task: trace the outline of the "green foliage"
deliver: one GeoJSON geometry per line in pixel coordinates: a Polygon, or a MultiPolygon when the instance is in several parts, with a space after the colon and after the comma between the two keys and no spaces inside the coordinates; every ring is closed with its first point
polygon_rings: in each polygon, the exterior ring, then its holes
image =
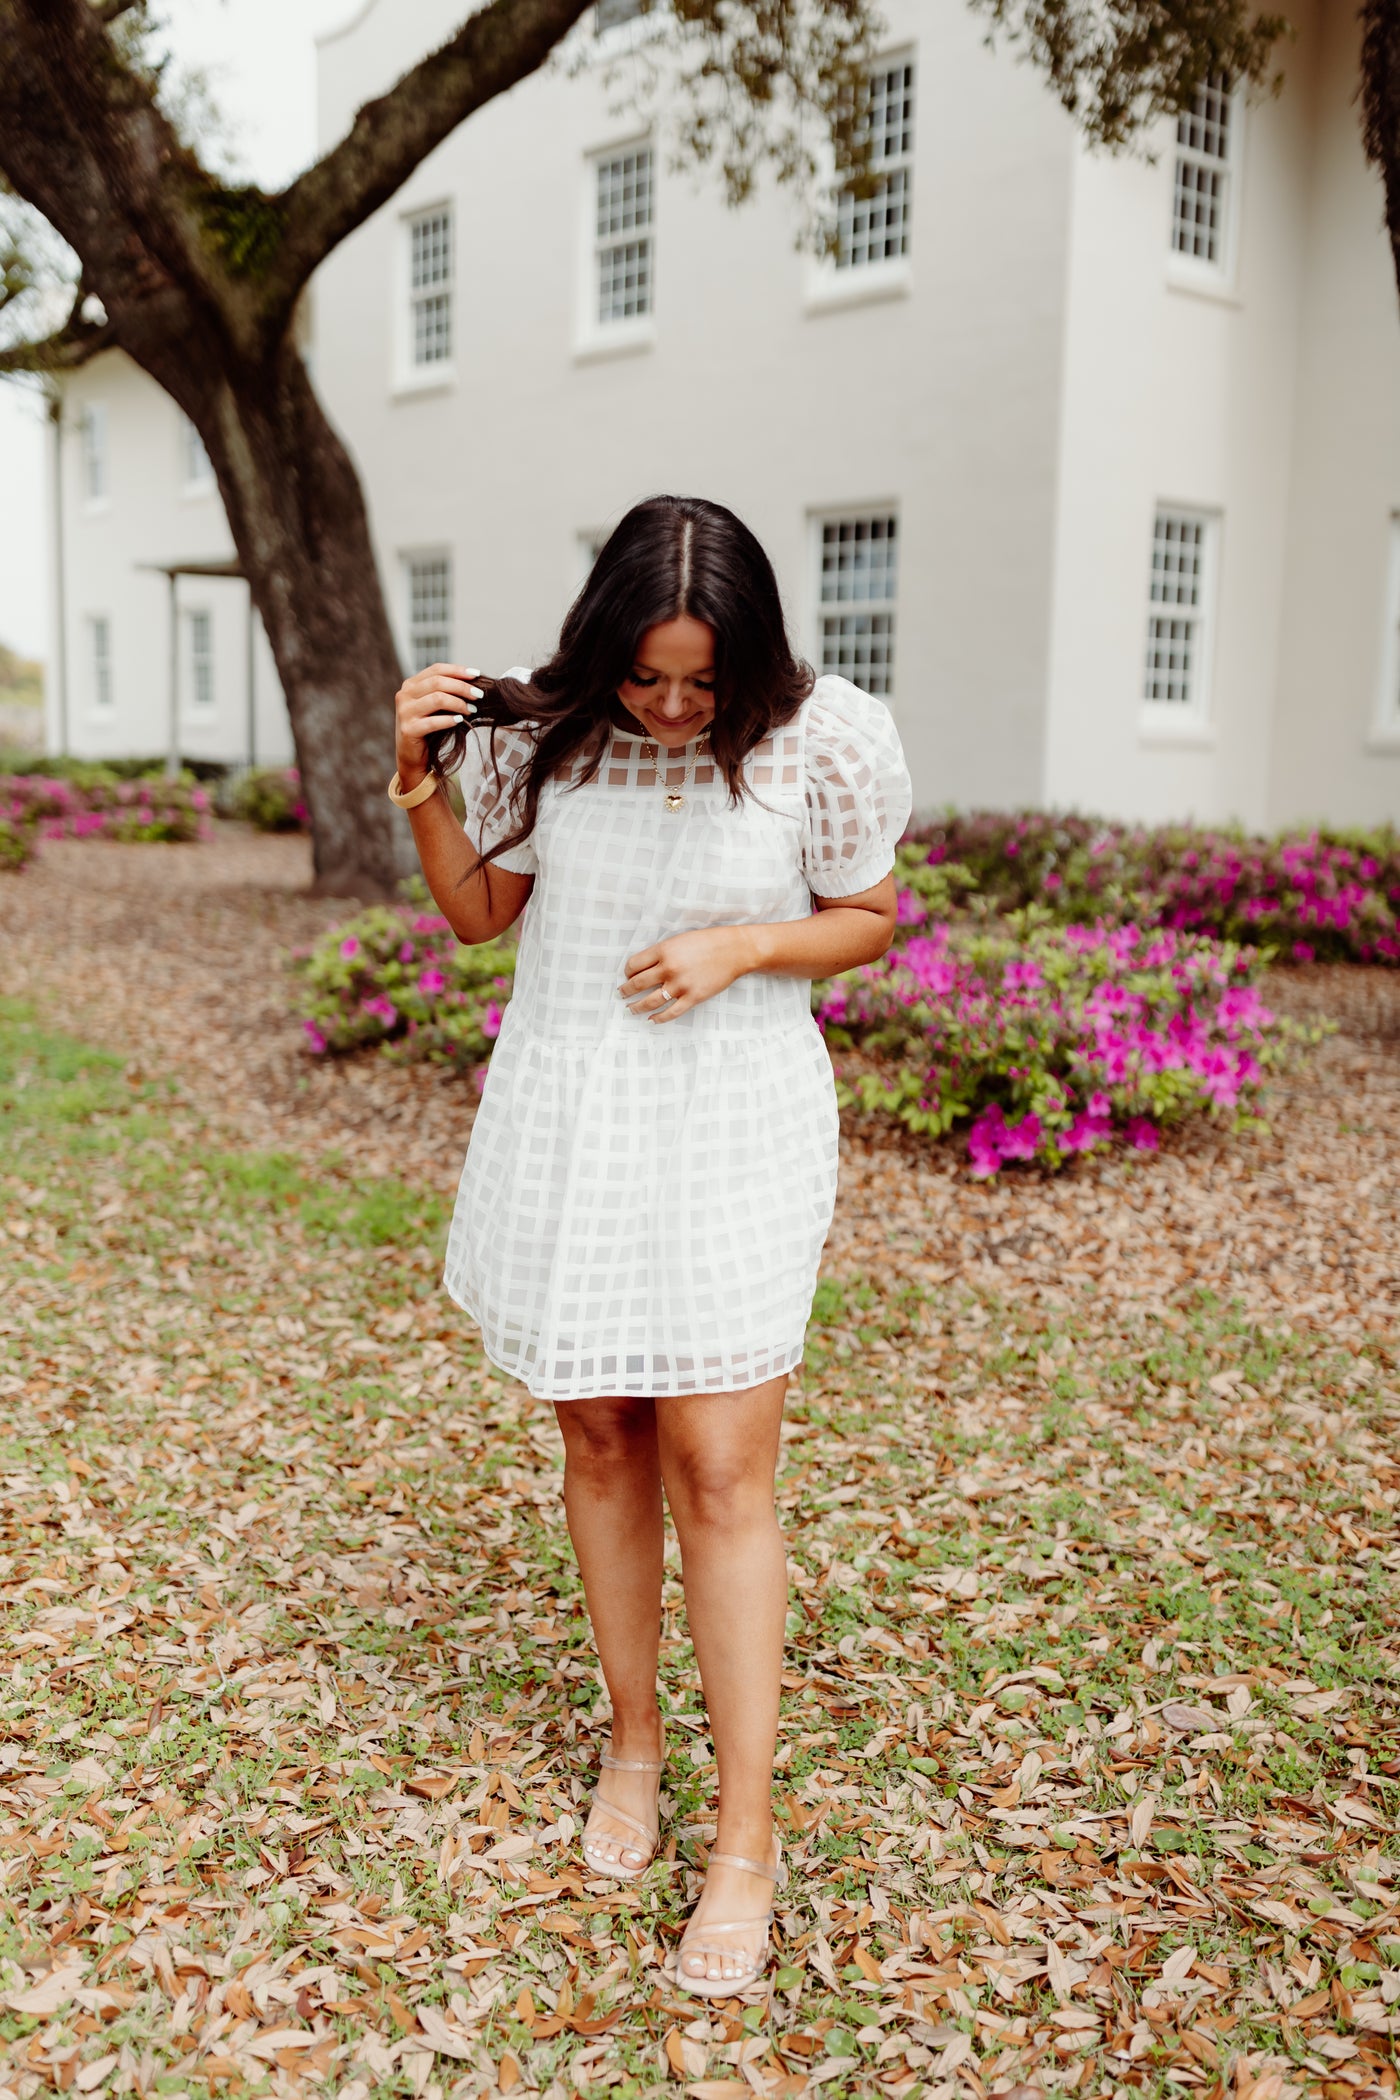
{"type": "Polygon", "coordinates": [[[262,831],[274,833],[305,829],[309,819],[297,767],[252,769],[236,782],[228,799],[226,813],[262,831]]]}
{"type": "Polygon", "coordinates": [[[1116,149],[1135,142],[1159,117],[1189,111],[1201,86],[1214,73],[1225,72],[1237,81],[1278,91],[1277,46],[1294,34],[1287,16],[1256,12],[1242,0],[1176,0],[1168,7],[1155,0],[1120,0],[1108,10],[1089,0],[970,0],[974,9],[990,22],[992,43],[999,37],[1031,61],[1091,144],[1116,149]]]}
{"type": "Polygon", "coordinates": [[[286,231],[285,213],[280,204],[255,185],[231,187],[209,185],[199,190],[196,202],[208,241],[233,276],[254,281],[266,275],[275,261],[286,231]]]}

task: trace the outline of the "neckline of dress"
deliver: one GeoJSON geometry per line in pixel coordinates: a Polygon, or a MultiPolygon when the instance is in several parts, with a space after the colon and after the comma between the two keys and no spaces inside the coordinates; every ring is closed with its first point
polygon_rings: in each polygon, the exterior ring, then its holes
{"type": "Polygon", "coordinates": [[[629,744],[639,745],[658,758],[680,758],[699,751],[708,745],[709,731],[708,725],[683,745],[676,747],[664,746],[657,739],[647,737],[641,733],[622,729],[609,719],[609,726],[614,740],[629,744]]]}

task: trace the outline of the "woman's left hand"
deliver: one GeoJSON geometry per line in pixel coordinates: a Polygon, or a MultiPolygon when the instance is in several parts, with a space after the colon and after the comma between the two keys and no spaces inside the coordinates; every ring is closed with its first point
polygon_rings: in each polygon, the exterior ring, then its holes
{"type": "Polygon", "coordinates": [[[632,1012],[656,1022],[667,1022],[719,993],[756,966],[751,928],[735,926],[683,932],[643,949],[628,959],[621,991],[632,1012]]]}

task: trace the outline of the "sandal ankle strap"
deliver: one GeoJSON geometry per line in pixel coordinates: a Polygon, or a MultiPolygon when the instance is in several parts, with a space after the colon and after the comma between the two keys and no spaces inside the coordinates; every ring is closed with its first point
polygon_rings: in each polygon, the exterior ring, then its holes
{"type": "Polygon", "coordinates": [[[614,1758],[609,1751],[603,1751],[600,1755],[600,1764],[602,1768],[610,1770],[642,1772],[660,1772],[664,1770],[664,1761],[625,1761],[614,1758]]]}
{"type": "Polygon", "coordinates": [[[766,1879],[776,1884],[779,1878],[777,1869],[773,1864],[766,1865],[755,1860],[728,1852],[712,1850],[708,1856],[708,1863],[731,1866],[766,1879]]]}

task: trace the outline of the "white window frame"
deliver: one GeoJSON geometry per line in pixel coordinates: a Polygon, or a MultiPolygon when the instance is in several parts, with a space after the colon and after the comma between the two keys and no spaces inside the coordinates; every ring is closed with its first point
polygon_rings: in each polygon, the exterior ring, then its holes
{"type": "Polygon", "coordinates": [[[455,624],[455,569],[451,548],[442,544],[406,549],[401,556],[403,623],[405,642],[405,659],[411,672],[435,661],[452,661],[455,624]],[[430,565],[442,565],[445,572],[445,618],[434,624],[416,616],[416,572],[430,565]],[[425,649],[428,635],[441,636],[442,646],[425,649]]]}
{"type": "Polygon", "coordinates": [[[892,499],[873,499],[867,502],[823,509],[810,514],[809,562],[811,615],[808,623],[812,661],[819,675],[840,675],[870,691],[869,684],[825,662],[826,622],[845,616],[889,616],[889,660],[884,691],[875,694],[893,709],[897,706],[900,633],[900,567],[903,545],[903,528],[900,505],[892,499]],[[824,554],[828,528],[887,522],[894,523],[894,588],[893,595],[843,599],[823,597],[824,554]]]}
{"type": "Polygon", "coordinates": [[[658,186],[660,166],[654,137],[648,132],[617,139],[586,153],[580,222],[579,300],[577,305],[575,355],[587,359],[648,351],[655,345],[658,283],[658,186]],[[651,156],[650,217],[645,227],[630,230],[645,237],[649,246],[650,306],[645,313],[606,321],[600,317],[600,273],[604,251],[625,244],[627,232],[608,240],[600,237],[597,223],[600,169],[625,155],[646,151],[651,156]]]}
{"type": "Polygon", "coordinates": [[[196,424],[181,410],[177,410],[181,493],[186,498],[207,497],[215,489],[215,478],[211,462],[196,424]]]}
{"type": "MultiPolygon", "coordinates": [[[[908,296],[913,286],[912,255],[912,205],[918,154],[919,61],[915,45],[903,45],[878,55],[867,69],[872,77],[906,65],[912,69],[913,139],[909,152],[899,158],[895,166],[906,172],[909,187],[910,245],[902,256],[857,264],[843,264],[833,254],[808,259],[804,292],[804,306],[810,314],[908,296]]],[[[841,202],[828,147],[822,154],[828,208],[840,216],[841,202]]]]}
{"type": "Polygon", "coordinates": [[[1369,743],[1374,748],[1389,751],[1400,750],[1400,509],[1391,513],[1388,522],[1388,550],[1378,675],[1371,732],[1369,743]]]}
{"type": "Polygon", "coordinates": [[[1154,505],[1149,534],[1144,614],[1139,633],[1137,688],[1141,732],[1146,741],[1175,742],[1211,741],[1213,732],[1213,670],[1216,641],[1222,515],[1220,509],[1194,502],[1163,498],[1154,505]],[[1186,521],[1201,527],[1199,597],[1194,607],[1184,609],[1153,596],[1159,520],[1186,521]],[[1194,630],[1192,639],[1193,663],[1190,697],[1182,702],[1146,697],[1147,663],[1153,621],[1161,619],[1189,622],[1194,630]]]}
{"type": "Polygon", "coordinates": [[[79,416],[81,485],[84,507],[89,513],[105,510],[110,504],[110,457],[108,412],[106,401],[92,400],[84,404],[79,416]]]}
{"type": "Polygon", "coordinates": [[[397,234],[393,392],[415,394],[456,385],[459,312],[457,292],[460,275],[458,260],[458,217],[452,197],[448,196],[414,205],[399,215],[397,234]],[[414,287],[413,278],[414,228],[441,215],[448,221],[447,257],[448,273],[434,288],[414,287]],[[417,362],[417,310],[420,300],[445,296],[448,302],[449,357],[417,362]]]}
{"type": "Polygon", "coordinates": [[[111,618],[108,614],[89,614],[86,619],[88,643],[88,659],[91,682],[91,707],[93,714],[107,720],[113,714],[115,703],[112,655],[111,618]]]}
{"type": "Polygon", "coordinates": [[[207,721],[217,707],[217,677],[213,610],[207,606],[187,606],[181,610],[185,625],[185,698],[190,716],[207,721]]]}
{"type": "Polygon", "coordinates": [[[1188,117],[1177,118],[1169,152],[1163,156],[1171,172],[1168,188],[1167,275],[1169,284],[1179,289],[1226,297],[1234,292],[1238,251],[1246,106],[1243,84],[1237,82],[1229,93],[1225,158],[1207,157],[1180,139],[1181,127],[1190,121],[1188,117]],[[1185,163],[1217,168],[1224,182],[1219,227],[1219,254],[1212,260],[1186,254],[1175,248],[1177,191],[1180,168],[1185,163]]]}

